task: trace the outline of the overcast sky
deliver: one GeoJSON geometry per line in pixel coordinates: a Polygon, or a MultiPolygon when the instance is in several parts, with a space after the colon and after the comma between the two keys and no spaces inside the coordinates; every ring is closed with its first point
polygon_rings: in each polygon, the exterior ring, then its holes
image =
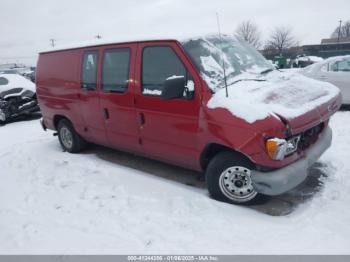
{"type": "Polygon", "coordinates": [[[57,45],[63,45],[73,42],[92,39],[98,34],[105,38],[129,38],[133,39],[139,35],[150,36],[174,35],[174,37],[187,37],[193,35],[197,36],[203,34],[217,32],[216,12],[220,13],[221,26],[223,33],[232,34],[239,23],[249,18],[257,24],[265,40],[275,26],[289,26],[301,44],[318,44],[322,38],[327,38],[338,25],[339,19],[350,20],[350,0],[142,0],[21,0],[0,0],[0,63],[11,62],[22,62],[35,65],[38,51],[49,48],[49,39],[55,38],[57,45]]]}

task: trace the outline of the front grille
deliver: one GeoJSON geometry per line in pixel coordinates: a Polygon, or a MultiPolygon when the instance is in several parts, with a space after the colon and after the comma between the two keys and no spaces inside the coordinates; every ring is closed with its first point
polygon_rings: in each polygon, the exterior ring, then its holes
{"type": "Polygon", "coordinates": [[[320,133],[321,133],[324,127],[324,123],[322,123],[309,129],[305,131],[300,134],[300,138],[298,146],[298,150],[302,151],[306,149],[316,142],[320,133]]]}

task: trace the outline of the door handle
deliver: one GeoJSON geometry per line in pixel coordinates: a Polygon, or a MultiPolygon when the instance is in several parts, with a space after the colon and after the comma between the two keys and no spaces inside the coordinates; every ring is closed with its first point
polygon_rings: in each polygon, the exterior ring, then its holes
{"type": "Polygon", "coordinates": [[[139,113],[139,121],[140,125],[144,125],[145,123],[145,118],[144,113],[139,113]]]}
{"type": "Polygon", "coordinates": [[[107,121],[109,118],[109,112],[107,108],[104,108],[103,113],[104,111],[104,117],[107,121]]]}

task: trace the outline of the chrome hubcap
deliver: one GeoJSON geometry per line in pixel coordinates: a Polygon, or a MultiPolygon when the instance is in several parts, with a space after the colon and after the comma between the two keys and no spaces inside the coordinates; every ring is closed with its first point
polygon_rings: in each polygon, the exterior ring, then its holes
{"type": "Polygon", "coordinates": [[[239,166],[235,166],[227,169],[223,171],[219,178],[220,188],[223,194],[230,199],[237,202],[246,202],[254,198],[257,194],[252,184],[251,176],[251,171],[244,167],[239,166]]]}
{"type": "Polygon", "coordinates": [[[70,131],[67,127],[62,127],[60,131],[60,135],[61,139],[62,142],[65,147],[70,149],[72,147],[73,143],[73,137],[71,132],[70,131]]]}

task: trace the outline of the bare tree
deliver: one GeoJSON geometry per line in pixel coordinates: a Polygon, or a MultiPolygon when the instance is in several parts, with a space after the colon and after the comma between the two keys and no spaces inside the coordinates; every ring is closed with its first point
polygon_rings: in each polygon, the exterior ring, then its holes
{"type": "Polygon", "coordinates": [[[335,29],[331,36],[331,38],[338,38],[338,33],[341,39],[342,38],[350,37],[350,20],[348,21],[346,21],[341,27],[339,32],[339,26],[335,29]]]}
{"type": "Polygon", "coordinates": [[[288,27],[276,27],[272,32],[269,39],[266,44],[265,48],[276,49],[281,53],[286,49],[294,46],[298,45],[298,41],[295,38],[292,33],[292,30],[288,27]]]}
{"type": "Polygon", "coordinates": [[[236,29],[235,34],[237,37],[242,39],[246,41],[257,49],[260,48],[261,44],[261,34],[256,24],[249,20],[245,21],[244,21],[238,25],[236,29]]]}

